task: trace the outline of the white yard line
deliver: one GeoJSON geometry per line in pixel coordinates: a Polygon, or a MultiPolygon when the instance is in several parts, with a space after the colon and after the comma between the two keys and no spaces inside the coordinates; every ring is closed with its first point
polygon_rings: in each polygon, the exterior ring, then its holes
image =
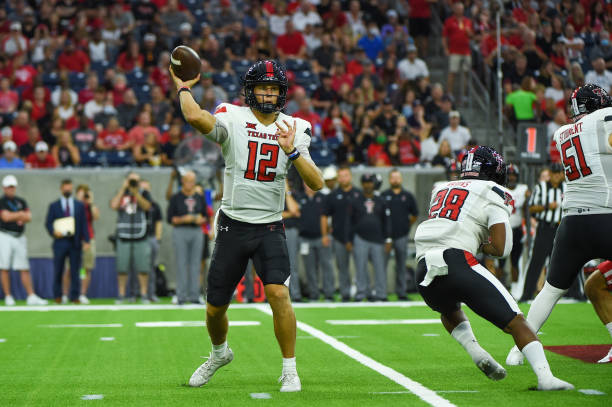
{"type": "MultiPolygon", "coordinates": [[[[74,305],[69,305],[28,306],[0,306],[0,312],[19,312],[24,311],[37,312],[60,311],[119,311],[130,310],[134,311],[151,310],[204,310],[206,306],[194,304],[184,305],[160,304],[150,304],[146,305],[138,304],[128,304],[116,305],[112,304],[100,305],[74,305]]],[[[380,302],[334,303],[297,303],[293,304],[293,308],[300,309],[324,309],[347,308],[381,308],[398,307],[402,308],[413,307],[423,307],[427,305],[422,301],[414,301],[410,302],[402,301],[397,302],[380,302]]],[[[237,303],[230,305],[230,309],[256,309],[263,304],[243,304],[237,303]]]]}
{"type": "MultiPolygon", "coordinates": [[[[319,330],[301,321],[297,321],[297,327],[301,330],[317,338],[367,367],[397,383],[411,392],[427,403],[435,407],[448,407],[455,405],[441,397],[433,391],[427,388],[421,384],[405,376],[391,368],[380,363],[319,330]]],[[[271,309],[266,305],[260,305],[257,309],[268,315],[272,315],[271,309]]]]}
{"type": "Polygon", "coordinates": [[[119,328],[123,327],[123,324],[117,323],[110,324],[54,324],[42,325],[38,325],[38,327],[47,328],[119,328]]]}
{"type": "Polygon", "coordinates": [[[326,320],[326,323],[333,325],[405,325],[428,324],[441,324],[441,319],[379,319],[381,320],[375,319],[377,320],[326,320]]]}
{"type": "MultiPolygon", "coordinates": [[[[206,326],[205,321],[154,321],[152,322],[136,322],[134,326],[144,328],[167,327],[202,327],[206,326]]],[[[229,326],[235,327],[240,326],[257,326],[262,324],[258,321],[229,321],[229,326]]]]}

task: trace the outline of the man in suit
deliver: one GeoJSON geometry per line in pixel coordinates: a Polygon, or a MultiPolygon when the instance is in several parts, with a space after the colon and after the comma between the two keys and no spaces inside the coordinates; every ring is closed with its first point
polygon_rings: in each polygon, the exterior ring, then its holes
{"type": "Polygon", "coordinates": [[[45,224],[48,232],[54,239],[52,247],[54,256],[53,262],[54,266],[54,295],[56,303],[61,303],[61,285],[65,262],[67,256],[70,262],[71,284],[69,298],[73,303],[79,303],[80,283],[79,273],[81,266],[81,256],[82,250],[88,250],[90,238],[88,230],[84,204],[72,197],[73,187],[71,180],[66,179],[61,182],[60,190],[62,197],[49,205],[45,224]],[[54,223],[57,219],[74,217],[74,231],[59,231],[54,228],[54,223]]]}

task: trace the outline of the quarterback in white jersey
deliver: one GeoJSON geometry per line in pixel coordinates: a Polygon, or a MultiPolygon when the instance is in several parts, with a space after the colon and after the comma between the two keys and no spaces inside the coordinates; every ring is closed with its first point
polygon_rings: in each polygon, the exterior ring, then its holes
{"type": "MultiPolygon", "coordinates": [[[[612,240],[609,236],[612,225],[612,98],[602,89],[596,85],[588,84],[574,90],[569,100],[573,123],[563,126],[556,131],[553,137],[562,158],[567,184],[562,204],[563,216],[555,237],[547,278],[543,288],[535,299],[529,311],[527,320],[536,331],[544,324],[558,300],[566,293],[585,263],[593,259],[601,259],[612,260],[612,240]]],[[[514,365],[522,363],[522,356],[513,348],[506,359],[507,364],[514,365]]],[[[608,300],[608,310],[607,325],[612,336],[612,301],[608,300]]],[[[601,286],[605,290],[605,280],[600,280],[601,286]]]]}
{"type": "Polygon", "coordinates": [[[246,73],[244,80],[245,106],[241,107],[226,103],[219,105],[213,115],[201,109],[192,96],[190,89],[200,78],[182,82],[170,69],[177,90],[182,113],[187,122],[210,139],[220,144],[226,165],[224,176],[224,192],[221,208],[217,216],[215,246],[208,275],[206,324],[213,348],[209,359],[194,372],[189,381],[189,386],[198,387],[206,384],[217,369],[233,361],[233,353],[227,344],[228,321],[226,312],[235,289],[243,275],[249,260],[253,261],[256,271],[264,285],[264,290],[274,315],[274,329],[283,357],[280,392],[301,391],[301,383],[295,366],[296,322],[288,291],[290,267],[282,216],[285,192],[285,178],[290,165],[294,165],[306,184],[313,190],[320,190],[324,184],[321,173],[311,159],[308,151],[311,133],[310,124],[304,120],[292,118],[280,112],[284,108],[288,86],[285,69],[275,61],[257,61],[246,73]]]}
{"type": "Polygon", "coordinates": [[[441,185],[433,192],[429,212],[429,219],[418,226],[415,236],[418,263],[416,274],[417,286],[426,303],[434,310],[440,312],[443,325],[453,338],[459,342],[470,355],[476,366],[492,380],[500,380],[506,377],[506,371],[491,355],[478,344],[467,317],[461,308],[462,302],[476,313],[513,336],[514,341],[530,362],[537,377],[539,390],[551,390],[572,389],[572,385],[557,378],[552,375],[541,344],[525,320],[516,302],[496,277],[489,272],[473,255],[479,251],[495,257],[503,257],[509,255],[512,245],[512,234],[509,222],[512,197],[506,189],[506,166],[501,155],[490,147],[480,146],[470,150],[461,162],[461,179],[441,185]]]}

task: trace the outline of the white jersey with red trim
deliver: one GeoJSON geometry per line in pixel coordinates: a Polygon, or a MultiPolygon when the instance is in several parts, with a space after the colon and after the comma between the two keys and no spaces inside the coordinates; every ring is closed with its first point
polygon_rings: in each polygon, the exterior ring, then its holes
{"type": "Polygon", "coordinates": [[[417,261],[423,258],[428,251],[435,249],[455,248],[465,250],[473,254],[477,253],[480,245],[488,239],[490,227],[495,224],[508,222],[512,207],[512,197],[508,190],[492,181],[473,179],[463,179],[444,183],[433,191],[429,211],[429,219],[421,223],[418,227],[415,234],[416,252],[417,261]]]}
{"type": "Polygon", "coordinates": [[[523,217],[523,208],[526,201],[526,195],[528,188],[526,184],[517,184],[514,189],[508,189],[513,198],[512,207],[512,211],[510,217],[510,225],[513,229],[521,226],[523,217]]]}
{"type": "Polygon", "coordinates": [[[612,213],[612,147],[609,143],[609,137],[612,133],[612,108],[603,108],[585,116],[575,123],[570,124],[560,127],[554,134],[553,138],[563,161],[567,183],[562,205],[563,209],[563,216],[570,215],[584,215],[600,213],[612,213]]]}
{"type": "MultiPolygon", "coordinates": [[[[269,127],[259,122],[249,107],[222,103],[217,108],[214,115],[218,125],[227,131],[227,137],[221,142],[222,152],[225,161],[223,198],[221,208],[226,215],[235,220],[256,224],[275,222],[281,220],[285,196],[285,179],[291,163],[277,142],[277,127],[273,122],[269,127]]],[[[294,145],[304,158],[312,161],[308,152],[311,136],[311,124],[304,120],[279,113],[276,122],[285,129],[284,120],[292,125],[296,121],[296,131],[294,145]]]]}

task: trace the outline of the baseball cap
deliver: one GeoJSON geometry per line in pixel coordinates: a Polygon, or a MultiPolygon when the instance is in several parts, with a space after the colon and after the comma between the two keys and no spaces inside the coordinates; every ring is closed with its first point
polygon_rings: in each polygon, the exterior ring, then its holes
{"type": "Polygon", "coordinates": [[[10,30],[21,30],[22,28],[22,26],[20,22],[12,22],[10,26],[10,30]]]}
{"type": "Polygon", "coordinates": [[[556,162],[552,164],[550,168],[551,172],[555,172],[553,173],[559,172],[563,172],[565,171],[564,167],[561,163],[557,162],[556,162]]]}
{"type": "Polygon", "coordinates": [[[394,10],[390,9],[392,10],[388,10],[386,14],[388,18],[396,18],[398,17],[398,13],[394,10]]]}
{"type": "Polygon", "coordinates": [[[460,115],[459,111],[455,110],[449,112],[449,118],[455,117],[459,118],[460,116],[460,115]]]}
{"type": "Polygon", "coordinates": [[[13,175],[8,175],[4,177],[2,181],[2,187],[6,188],[9,187],[16,187],[18,184],[16,177],[13,175]]]}
{"type": "Polygon", "coordinates": [[[374,174],[368,173],[364,173],[361,177],[361,181],[362,183],[369,182],[376,182],[376,177],[374,174]]]}
{"type": "Polygon", "coordinates": [[[0,133],[2,137],[12,137],[12,130],[10,127],[6,126],[5,127],[4,126],[0,132],[0,133]]]}
{"type": "Polygon", "coordinates": [[[7,141],[2,145],[4,150],[10,150],[14,152],[17,151],[17,147],[16,143],[10,140],[8,141],[7,141]]]}
{"type": "Polygon", "coordinates": [[[48,151],[48,145],[44,141],[40,141],[36,143],[35,148],[35,152],[48,151]]]}
{"type": "Polygon", "coordinates": [[[155,34],[151,33],[146,33],[144,37],[144,41],[153,41],[153,43],[156,39],[156,38],[155,34]]]}
{"type": "Polygon", "coordinates": [[[412,43],[407,46],[407,52],[415,52],[417,51],[417,47],[413,44],[412,43]]]}
{"type": "Polygon", "coordinates": [[[328,180],[335,179],[337,176],[337,171],[335,167],[333,166],[329,166],[324,169],[322,174],[324,180],[328,180]]]}
{"type": "Polygon", "coordinates": [[[191,31],[192,29],[192,25],[190,23],[186,22],[185,22],[181,24],[180,25],[180,30],[183,31],[191,31]]]}

